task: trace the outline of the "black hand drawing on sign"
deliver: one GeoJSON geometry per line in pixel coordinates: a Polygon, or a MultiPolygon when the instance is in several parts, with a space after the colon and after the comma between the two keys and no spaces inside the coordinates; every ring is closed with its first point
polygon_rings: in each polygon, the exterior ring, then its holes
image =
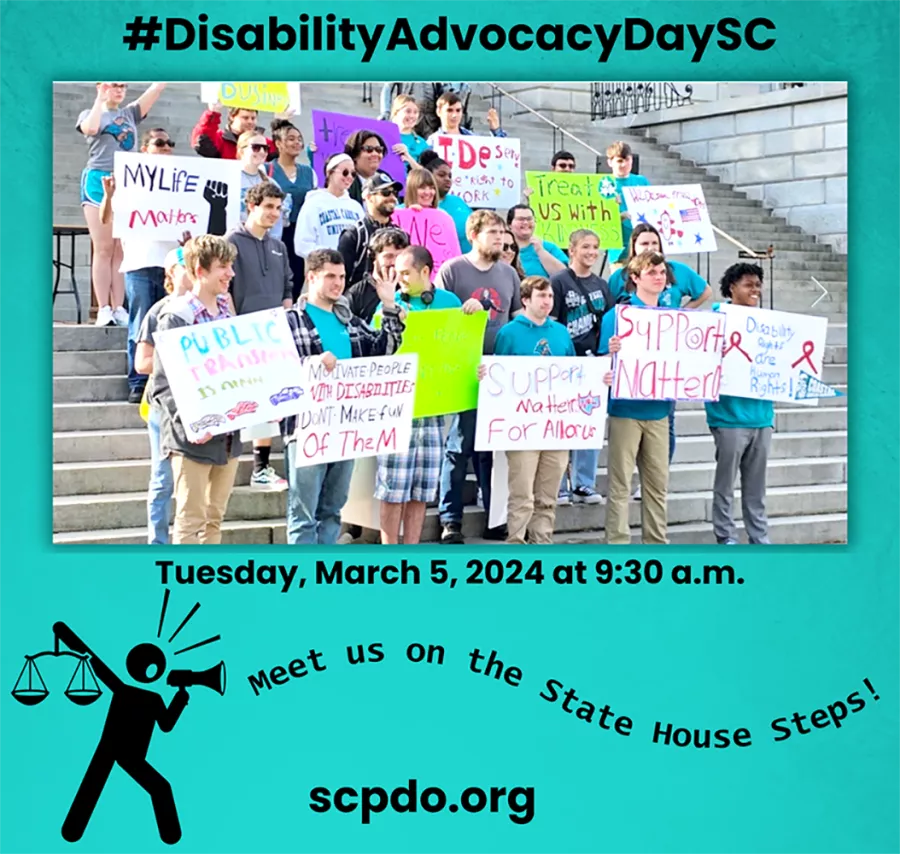
{"type": "Polygon", "coordinates": [[[221,181],[208,180],[202,194],[210,206],[210,212],[207,233],[220,236],[225,234],[226,228],[226,209],[228,198],[228,185],[221,181]]]}

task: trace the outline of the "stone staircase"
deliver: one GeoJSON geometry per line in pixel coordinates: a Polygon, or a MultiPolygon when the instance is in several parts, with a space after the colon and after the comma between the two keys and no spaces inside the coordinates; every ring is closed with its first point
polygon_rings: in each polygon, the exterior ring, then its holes
{"type": "MultiPolygon", "coordinates": [[[[137,406],[126,403],[125,330],[58,324],[54,328],[53,530],[56,543],[146,543],[146,489],[149,473],[149,444],[137,406]]],[[[513,93],[601,151],[614,139],[628,138],[641,158],[641,172],[659,183],[702,183],[715,224],[754,250],[774,244],[775,309],[823,314],[829,321],[824,380],[847,391],[847,257],[839,255],[691,163],[645,137],[589,122],[586,83],[569,90],[546,86],[521,88],[513,93]],[[810,309],[819,294],[811,275],[829,289],[829,296],[810,309]]],[[[768,506],[773,541],[781,543],[844,542],[847,535],[847,397],[820,401],[817,408],[778,404],[769,472],[768,506]]],[[[671,472],[669,505],[670,539],[677,543],[712,542],[711,513],[714,450],[701,405],[680,403],[677,417],[678,445],[671,472]]],[[[91,87],[75,84],[54,86],[54,222],[82,222],[76,194],[85,148],[73,128],[78,111],[89,103],[91,87]]],[[[225,542],[253,544],[285,542],[285,495],[251,492],[248,486],[253,457],[244,455],[224,525],[225,542]]],[[[148,121],[165,126],[178,142],[177,153],[188,153],[189,132],[201,110],[198,84],[171,84],[148,121]]],[[[553,149],[552,130],[509,100],[501,105],[505,129],[522,140],[523,169],[545,169],[553,149]]],[[[296,120],[307,139],[311,138],[309,110],[314,106],[362,114],[373,109],[361,103],[359,84],[303,84],[304,114],[296,120]]],[[[597,542],[606,508],[577,505],[557,510],[557,539],[561,542],[597,542]]],[[[718,252],[709,255],[709,280],[715,292],[722,271],[737,260],[737,249],[720,239],[718,252]]],[[[464,533],[476,543],[485,519],[475,503],[475,483],[469,476],[464,533]]],[[[582,167],[593,167],[594,156],[570,140],[561,146],[573,151],[582,167]]],[[[430,509],[422,539],[437,540],[440,531],[434,509],[430,509]]],[[[605,450],[599,461],[597,488],[606,494],[605,450]]],[[[74,318],[61,296],[53,319],[63,321],[74,318]]],[[[471,101],[477,128],[489,101],[471,101]]],[[[272,464],[282,472],[283,458],[276,440],[272,464]]],[[[631,523],[640,525],[640,504],[631,502],[631,523]]],[[[88,270],[82,266],[78,274],[87,294],[88,270]]],[[[706,255],[699,270],[707,276],[706,255]]],[[[693,266],[697,256],[681,258],[693,266]]]]}

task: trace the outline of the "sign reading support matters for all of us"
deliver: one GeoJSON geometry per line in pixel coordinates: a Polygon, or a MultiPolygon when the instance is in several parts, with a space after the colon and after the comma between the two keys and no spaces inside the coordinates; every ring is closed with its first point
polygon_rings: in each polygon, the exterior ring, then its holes
{"type": "Polygon", "coordinates": [[[718,309],[726,318],[726,342],[723,360],[722,394],[765,400],[817,405],[817,398],[834,396],[833,390],[823,381],[823,363],[827,330],[827,318],[723,304],[718,309]]]}
{"type": "Polygon", "coordinates": [[[207,234],[224,235],[226,231],[240,223],[241,167],[239,161],[217,158],[166,156],[116,152],[114,159],[115,193],[113,200],[113,234],[115,238],[166,241],[179,241],[186,230],[194,235],[207,234]]]}
{"type": "Polygon", "coordinates": [[[572,449],[584,448],[599,449],[603,444],[608,392],[602,378],[610,369],[610,357],[585,358],[567,357],[502,356],[482,359],[488,371],[479,388],[475,446],[478,451],[572,449]]]}
{"type": "Polygon", "coordinates": [[[160,356],[181,419],[189,439],[195,440],[207,433],[217,435],[295,414],[306,406],[305,391],[298,382],[300,361],[283,308],[278,308],[196,325],[157,332],[154,336],[154,344],[160,356]]]}
{"type": "Polygon", "coordinates": [[[621,340],[621,349],[616,357],[612,390],[613,398],[640,400],[673,400],[718,401],[722,380],[722,352],[725,335],[725,318],[716,312],[617,305],[616,334],[621,340]]]}
{"type": "Polygon", "coordinates": [[[452,168],[453,178],[452,194],[460,197],[473,208],[499,207],[506,208],[521,202],[520,140],[507,137],[487,137],[436,133],[431,146],[452,168]]]}
{"type": "Polygon", "coordinates": [[[308,390],[303,411],[299,414],[295,435],[297,443],[296,463],[297,467],[407,451],[409,447],[416,385],[418,356],[412,354],[339,360],[332,371],[327,371],[319,358],[305,359],[300,376],[300,385],[308,390]]]}

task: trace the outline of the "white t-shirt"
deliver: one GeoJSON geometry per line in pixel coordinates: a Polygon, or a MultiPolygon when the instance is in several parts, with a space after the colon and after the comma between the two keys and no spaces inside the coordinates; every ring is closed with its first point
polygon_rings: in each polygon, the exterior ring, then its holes
{"type": "Polygon", "coordinates": [[[125,273],[151,267],[163,268],[166,256],[171,249],[176,249],[178,245],[176,241],[156,241],[138,238],[123,238],[121,242],[123,251],[123,260],[118,272],[125,273]]]}

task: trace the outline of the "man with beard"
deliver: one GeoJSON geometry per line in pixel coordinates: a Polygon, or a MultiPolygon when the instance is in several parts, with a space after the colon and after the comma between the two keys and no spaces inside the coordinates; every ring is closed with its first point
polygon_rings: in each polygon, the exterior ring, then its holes
{"type": "MultiPolygon", "coordinates": [[[[443,263],[435,281],[435,287],[446,289],[460,298],[463,312],[469,314],[486,309],[489,313],[483,346],[483,355],[493,355],[497,331],[522,309],[519,276],[513,268],[499,260],[506,231],[502,218],[492,211],[478,210],[468,218],[466,232],[473,249],[466,254],[443,263]]],[[[442,530],[441,543],[462,544],[463,493],[469,458],[473,460],[486,514],[490,509],[492,453],[474,451],[474,443],[477,409],[455,414],[450,426],[441,473],[441,498],[439,508],[442,530]]],[[[485,525],[483,536],[489,539],[506,540],[506,525],[491,529],[485,525]]]]}
{"type": "Polygon", "coordinates": [[[343,257],[346,274],[346,285],[348,290],[362,280],[364,275],[371,272],[372,262],[368,248],[373,235],[377,230],[391,225],[391,218],[398,201],[398,195],[402,189],[402,185],[383,172],[377,172],[372,177],[365,180],[361,189],[366,212],[365,217],[357,222],[353,227],[345,229],[340,236],[337,249],[343,257]]]}

